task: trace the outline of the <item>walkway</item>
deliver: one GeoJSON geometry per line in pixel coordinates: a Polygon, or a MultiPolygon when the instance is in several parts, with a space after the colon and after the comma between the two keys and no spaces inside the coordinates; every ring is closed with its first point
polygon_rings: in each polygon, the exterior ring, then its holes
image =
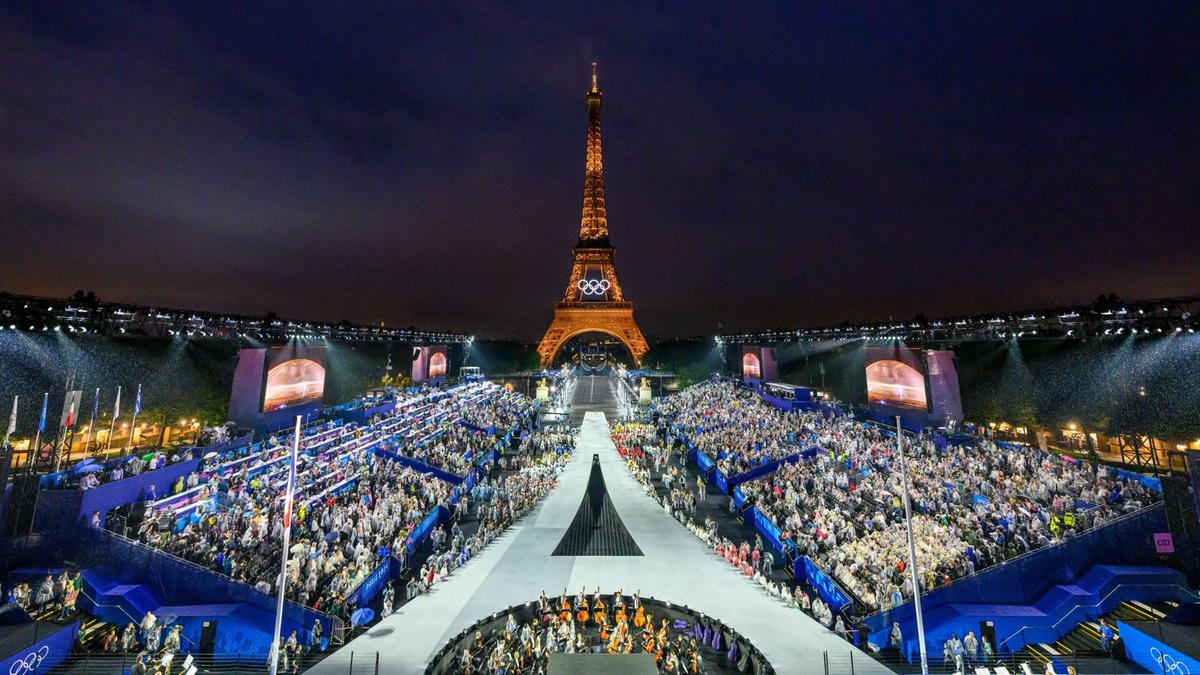
{"type": "MultiPolygon", "coordinates": [[[[800,612],[767,595],[756,584],[735,571],[650,499],[628,472],[610,440],[604,413],[587,413],[574,457],[565,470],[559,485],[538,508],[494,542],[488,549],[427,595],[416,598],[309,672],[334,674],[345,673],[351,650],[356,653],[355,663],[373,662],[379,652],[380,673],[414,673],[423,671],[427,662],[445,643],[480,618],[519,603],[535,600],[543,590],[554,597],[565,588],[572,595],[585,585],[590,593],[598,586],[605,592],[621,589],[689,606],[723,620],[759,648],[780,673],[823,673],[823,651],[840,654],[839,662],[853,650],[857,673],[885,673],[890,672],[800,612]],[[611,501],[644,555],[625,557],[558,557],[550,556],[574,517],[585,492],[593,455],[598,453],[611,501]]],[[[608,383],[598,377],[597,388],[608,383]]],[[[581,379],[580,389],[589,385],[581,379]]]]}

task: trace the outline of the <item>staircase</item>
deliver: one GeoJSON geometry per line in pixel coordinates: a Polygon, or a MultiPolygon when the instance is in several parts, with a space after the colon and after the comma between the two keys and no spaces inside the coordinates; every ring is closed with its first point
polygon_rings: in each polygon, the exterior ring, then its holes
{"type": "MultiPolygon", "coordinates": [[[[1034,659],[1041,665],[1054,659],[1064,660],[1072,655],[1083,657],[1108,657],[1101,649],[1099,618],[1080,623],[1060,638],[1052,643],[1029,644],[1018,654],[1034,659]]],[[[1180,603],[1168,600],[1151,602],[1135,601],[1123,601],[1113,610],[1102,616],[1115,633],[1118,620],[1131,621],[1161,621],[1180,603]]]]}
{"type": "MultiPolygon", "coordinates": [[[[102,643],[107,632],[111,629],[116,629],[115,625],[104,621],[93,616],[81,616],[80,625],[77,641],[77,645],[87,650],[99,652],[102,647],[102,643]]],[[[118,640],[121,635],[118,629],[118,640]]]]}

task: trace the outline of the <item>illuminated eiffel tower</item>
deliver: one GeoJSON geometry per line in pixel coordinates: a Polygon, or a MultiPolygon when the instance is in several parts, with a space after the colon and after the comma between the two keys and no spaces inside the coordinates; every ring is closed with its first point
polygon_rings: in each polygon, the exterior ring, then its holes
{"type": "Polygon", "coordinates": [[[542,368],[549,368],[560,348],[573,337],[586,332],[596,331],[615,337],[627,347],[638,366],[648,349],[647,343],[633,316],[633,304],[626,299],[619,283],[614,264],[614,249],[609,242],[606,214],[601,143],[600,114],[602,94],[598,85],[595,63],[592,63],[592,82],[586,98],[589,114],[584,192],[579,241],[573,250],[574,260],[569,280],[562,300],[555,306],[554,319],[538,346],[542,368]]]}

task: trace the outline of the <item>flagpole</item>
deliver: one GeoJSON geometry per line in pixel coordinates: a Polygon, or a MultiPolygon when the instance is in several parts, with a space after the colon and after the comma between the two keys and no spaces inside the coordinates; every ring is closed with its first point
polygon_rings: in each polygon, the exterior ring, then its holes
{"type": "Polygon", "coordinates": [[[41,416],[37,433],[36,434],[31,456],[30,464],[31,468],[39,453],[40,447],[40,438],[45,426],[47,406],[48,404],[48,392],[44,394],[44,398],[41,416]]]}
{"type": "MultiPolygon", "coordinates": [[[[68,461],[71,459],[73,450],[74,424],[76,412],[75,408],[76,402],[74,395],[75,391],[69,390],[66,392],[67,400],[64,406],[69,406],[66,420],[61,432],[64,445],[63,450],[68,461]]],[[[53,469],[56,473],[61,466],[62,458],[62,453],[58,452],[57,440],[55,445],[56,449],[53,469]]]]}
{"type": "Polygon", "coordinates": [[[140,413],[141,385],[140,383],[138,386],[133,415],[130,427],[130,432],[126,450],[132,449],[133,446],[134,436],[136,432],[136,422],[139,411],[140,413]]]}
{"type": "Polygon", "coordinates": [[[283,610],[285,599],[290,541],[290,531],[294,488],[296,476],[296,468],[301,430],[301,416],[297,414],[295,428],[294,439],[286,485],[283,515],[283,535],[280,573],[278,586],[277,603],[269,669],[270,675],[276,675],[279,661],[279,655],[282,639],[281,633],[282,629],[283,610]]]}
{"type": "Polygon", "coordinates": [[[113,415],[110,424],[110,431],[106,443],[106,456],[111,447],[112,437],[115,430],[115,423],[119,414],[121,391],[121,386],[119,385],[115,401],[113,415]]]}
{"type": "Polygon", "coordinates": [[[93,412],[89,423],[85,441],[85,445],[84,449],[86,454],[91,438],[93,429],[96,423],[98,410],[100,388],[96,388],[95,392],[93,412]]]}
{"type": "Polygon", "coordinates": [[[896,430],[897,444],[902,480],[903,496],[909,553],[909,565],[913,587],[913,598],[918,637],[921,669],[922,675],[929,675],[921,602],[921,596],[916,556],[907,472],[904,452],[903,435],[900,416],[896,416],[896,430]]]}

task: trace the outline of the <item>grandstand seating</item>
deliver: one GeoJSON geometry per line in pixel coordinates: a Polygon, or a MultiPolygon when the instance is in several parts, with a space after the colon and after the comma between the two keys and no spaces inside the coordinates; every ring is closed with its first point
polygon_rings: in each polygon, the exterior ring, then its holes
{"type": "MultiPolygon", "coordinates": [[[[275,596],[111,531],[84,526],[79,537],[61,523],[78,522],[82,528],[90,519],[81,506],[79,490],[50,490],[38,517],[41,524],[56,523],[68,557],[82,568],[83,589],[75,607],[83,614],[77,646],[97,647],[111,628],[119,632],[151,611],[164,623],[182,626],[185,651],[197,647],[204,621],[218,622],[214,653],[262,655],[267,651],[274,619],[275,596]]],[[[311,425],[303,430],[302,454],[309,458],[296,484],[297,507],[321,500],[327,495],[354,488],[360,472],[338,473],[348,459],[373,454],[397,462],[450,485],[451,504],[461,490],[471,489],[476,469],[495,459],[498,450],[536,410],[532,401],[486,382],[474,382],[406,397],[363,424],[342,420],[311,425]],[[431,458],[422,449],[452,426],[462,426],[473,441],[466,453],[467,475],[454,475],[422,462],[431,458]]],[[[200,485],[178,489],[184,477],[158,486],[160,498],[146,503],[146,514],[167,514],[176,530],[197,522],[202,515],[230,507],[215,487],[233,477],[259,480],[277,494],[285,481],[290,434],[268,441],[198,450],[200,485]]],[[[314,620],[322,621],[326,638],[337,644],[343,636],[340,619],[288,602],[285,609],[284,635],[295,629],[305,642],[314,620]]],[[[414,532],[409,544],[415,548],[450,512],[439,506],[414,532]]],[[[144,499],[145,488],[121,491],[120,480],[105,485],[110,494],[122,493],[105,510],[144,499]]],[[[22,568],[8,575],[8,584],[40,579],[63,569],[22,568]]],[[[137,520],[107,523],[132,536],[137,530],[137,520]]],[[[365,605],[371,596],[357,589],[352,596],[365,605]]],[[[402,569],[384,564],[385,581],[402,569]]],[[[145,474],[123,480],[146,482],[153,479],[145,474]]],[[[443,452],[452,452],[465,446],[445,445],[443,452]]]]}

